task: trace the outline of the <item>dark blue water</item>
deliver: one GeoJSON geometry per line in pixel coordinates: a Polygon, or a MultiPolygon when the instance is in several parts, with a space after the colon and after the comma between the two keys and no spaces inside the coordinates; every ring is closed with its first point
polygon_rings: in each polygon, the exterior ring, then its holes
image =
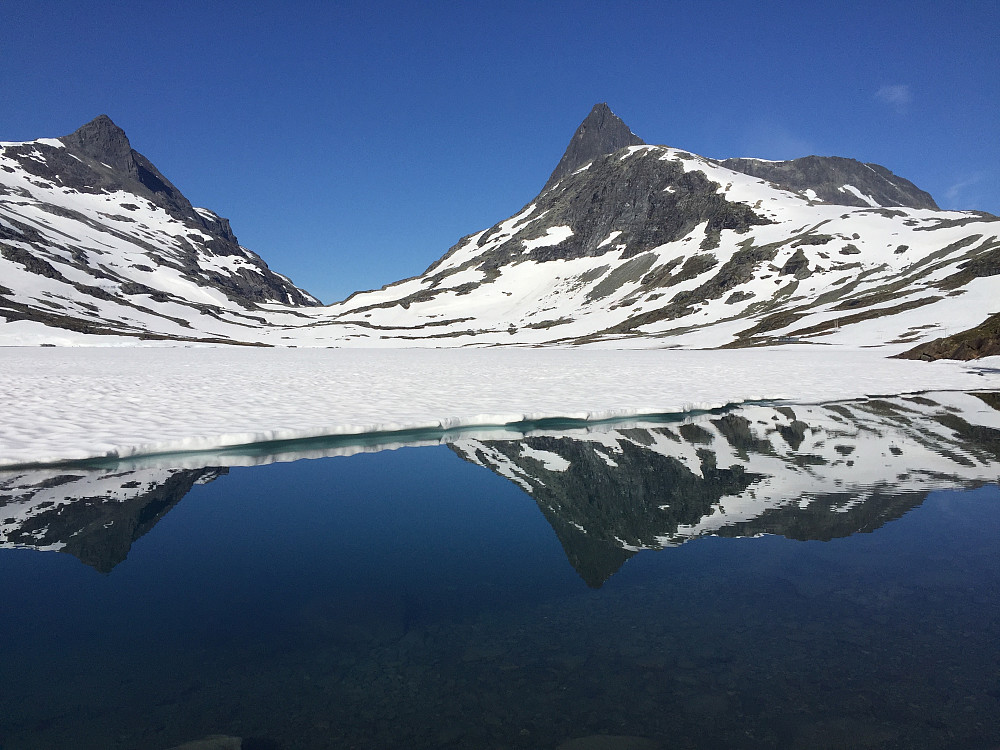
{"type": "Polygon", "coordinates": [[[166,749],[213,734],[244,738],[244,748],[541,748],[572,747],[753,748],[991,748],[1000,746],[1000,497],[997,486],[934,493],[874,531],[823,541],[793,541],[780,536],[696,539],[675,548],[634,554],[597,589],[573,567],[602,566],[602,550],[565,546],[533,498],[509,480],[459,458],[445,446],[240,468],[192,490],[131,546],[126,559],[102,574],[66,553],[0,549],[0,746],[5,750],[40,748],[166,749]]]}

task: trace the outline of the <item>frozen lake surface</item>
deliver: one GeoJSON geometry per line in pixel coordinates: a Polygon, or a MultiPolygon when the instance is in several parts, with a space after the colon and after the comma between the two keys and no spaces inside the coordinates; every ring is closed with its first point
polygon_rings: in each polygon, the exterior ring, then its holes
{"type": "Polygon", "coordinates": [[[0,392],[5,414],[0,435],[0,466],[102,457],[120,457],[334,435],[372,434],[402,430],[489,426],[558,417],[595,421],[615,417],[678,413],[764,399],[786,399],[800,404],[871,395],[947,390],[1000,388],[1000,372],[995,361],[927,363],[887,359],[882,351],[811,346],[727,351],[528,349],[404,350],[210,348],[2,348],[0,392]]]}

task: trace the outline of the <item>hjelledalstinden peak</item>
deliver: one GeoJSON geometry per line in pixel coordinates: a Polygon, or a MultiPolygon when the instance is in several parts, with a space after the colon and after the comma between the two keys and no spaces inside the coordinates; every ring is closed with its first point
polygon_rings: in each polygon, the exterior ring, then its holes
{"type": "Polygon", "coordinates": [[[72,133],[58,139],[73,153],[79,156],[88,156],[118,170],[128,170],[132,153],[132,147],[126,134],[107,114],[101,114],[72,133]]]}

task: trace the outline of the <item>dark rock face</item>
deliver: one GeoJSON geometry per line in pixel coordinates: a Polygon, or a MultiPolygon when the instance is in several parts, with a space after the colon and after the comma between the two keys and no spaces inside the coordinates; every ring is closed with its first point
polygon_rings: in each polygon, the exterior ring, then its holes
{"type": "Polygon", "coordinates": [[[628,146],[643,145],[644,141],[630,131],[627,125],[613,113],[606,103],[600,103],[595,105],[574,134],[567,148],[543,189],[547,189],[564,177],[600,156],[613,153],[628,146]]]}
{"type": "MultiPolygon", "coordinates": [[[[723,166],[745,174],[767,180],[782,188],[797,191],[812,189],[822,201],[839,205],[867,207],[868,202],[841,187],[851,185],[883,206],[939,209],[933,198],[910,181],[896,175],[881,165],[840,157],[808,156],[790,161],[773,162],[750,158],[731,158],[718,162],[723,166]]],[[[630,146],[644,145],[644,141],[633,133],[624,122],[613,113],[606,103],[598,103],[576,131],[562,157],[543,189],[547,190],[569,174],[597,158],[630,146]]]]}
{"type": "Polygon", "coordinates": [[[779,187],[795,191],[814,190],[818,198],[826,202],[838,205],[865,207],[871,205],[852,193],[841,189],[844,185],[851,185],[883,206],[894,206],[927,209],[938,209],[937,204],[929,194],[878,164],[860,162],[853,159],[838,157],[808,156],[790,161],[772,162],[749,158],[732,158],[718,162],[724,167],[771,182],[779,187]]]}
{"type": "MultiPolygon", "coordinates": [[[[516,260],[548,261],[601,255],[613,251],[618,243],[628,244],[627,257],[634,257],[663,244],[681,239],[702,223],[706,223],[706,238],[711,239],[724,229],[744,231],[753,226],[771,223],[745,204],[730,201],[717,192],[719,186],[700,171],[687,171],[675,160],[662,160],[658,154],[635,154],[623,159],[617,153],[596,158],[589,170],[566,177],[556,189],[543,192],[535,201],[535,215],[545,214],[543,223],[530,223],[494,250],[484,264],[485,271],[516,260]],[[525,256],[523,242],[545,235],[547,228],[568,225],[574,234],[558,244],[538,247],[525,256]],[[604,242],[614,232],[619,233],[612,242],[604,242]]],[[[501,228],[499,224],[483,235],[481,244],[501,228]]]]}
{"type": "Polygon", "coordinates": [[[70,134],[59,139],[74,154],[101,161],[119,172],[136,174],[132,148],[124,131],[120,128],[107,115],[102,114],[70,134]]]}
{"type": "MultiPolygon", "coordinates": [[[[101,115],[74,132],[58,139],[65,148],[58,148],[42,143],[30,143],[6,148],[6,155],[15,158],[26,172],[65,188],[84,193],[97,193],[105,191],[124,191],[154,204],[185,225],[211,236],[204,244],[211,254],[222,256],[239,256],[254,265],[260,272],[233,275],[211,272],[207,281],[236,301],[254,303],[274,300],[307,306],[320,304],[285,278],[270,271],[265,262],[253,253],[241,247],[227,219],[197,212],[184,195],[145,157],[133,149],[125,133],[106,115],[101,115]],[[37,150],[43,154],[44,159],[30,158],[37,150]]],[[[193,255],[188,269],[195,279],[195,264],[193,255]]],[[[198,283],[206,283],[199,277],[198,283]]]]}

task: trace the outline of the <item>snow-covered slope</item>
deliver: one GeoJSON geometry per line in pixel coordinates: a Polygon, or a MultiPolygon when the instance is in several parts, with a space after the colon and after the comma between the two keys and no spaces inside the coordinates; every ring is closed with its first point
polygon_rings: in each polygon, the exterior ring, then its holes
{"type": "Polygon", "coordinates": [[[0,377],[0,398],[5,410],[0,436],[0,467],[99,458],[119,458],[332,436],[356,440],[404,430],[431,430],[506,425],[555,418],[587,421],[685,412],[763,399],[784,399],[812,403],[884,393],[910,393],[928,390],[1000,389],[1000,370],[988,365],[953,362],[917,363],[885,358],[879,350],[838,350],[815,346],[715,351],[652,350],[628,352],[546,348],[371,350],[222,347],[119,349],[12,348],[4,351],[0,377]]]}
{"type": "Polygon", "coordinates": [[[888,354],[979,325],[993,312],[1000,293],[1000,218],[977,212],[940,211],[930,196],[883,167],[835,157],[808,157],[788,162],[741,159],[714,160],[665,146],[646,145],[604,105],[597,105],[578,130],[542,192],[513,217],[462,239],[423,274],[323,308],[238,245],[224,220],[190,205],[105,117],[62,139],[5,145],[0,153],[0,317],[0,344],[134,343],[138,338],[306,346],[413,346],[580,345],[632,348],[749,346],[807,341],[883,347],[888,354]]]}
{"type": "Polygon", "coordinates": [[[368,340],[407,340],[440,345],[487,344],[597,344],[619,346],[745,346],[791,339],[897,347],[977,325],[993,310],[1000,288],[1000,218],[981,213],[939,211],[929,196],[884,168],[843,159],[814,157],[782,163],[743,159],[720,162],[666,146],[632,145],[591,159],[553,182],[516,216],[463,239],[422,276],[358,295],[327,310],[335,324],[371,326],[368,340]],[[780,184],[744,172],[766,172],[780,184]]]}
{"type": "Polygon", "coordinates": [[[270,302],[308,306],[319,302],[267,267],[259,257],[239,245],[226,220],[209,210],[194,207],[147,159],[132,149],[123,131],[104,115],[64,138],[0,144],[0,314],[8,321],[1,334],[3,343],[17,343],[20,337],[40,343],[66,343],[90,337],[91,343],[103,343],[109,337],[178,340],[233,339],[229,331],[264,324],[257,303],[270,302]]]}

